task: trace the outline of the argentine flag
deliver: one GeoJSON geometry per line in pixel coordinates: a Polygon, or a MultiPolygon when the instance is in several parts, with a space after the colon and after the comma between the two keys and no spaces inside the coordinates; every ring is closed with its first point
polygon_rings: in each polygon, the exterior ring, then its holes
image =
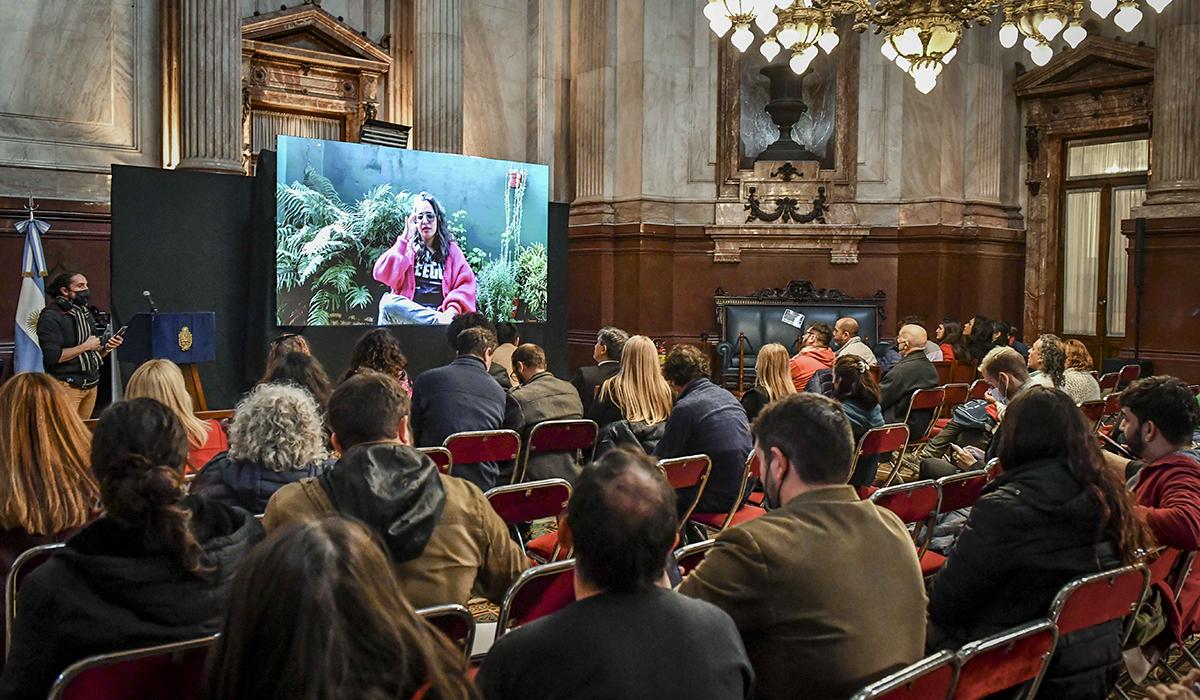
{"type": "Polygon", "coordinates": [[[44,279],[48,273],[40,236],[50,229],[50,224],[32,217],[27,220],[17,222],[15,226],[19,233],[25,235],[21,286],[15,320],[14,372],[44,372],[41,352],[37,334],[38,317],[45,306],[44,279]]]}

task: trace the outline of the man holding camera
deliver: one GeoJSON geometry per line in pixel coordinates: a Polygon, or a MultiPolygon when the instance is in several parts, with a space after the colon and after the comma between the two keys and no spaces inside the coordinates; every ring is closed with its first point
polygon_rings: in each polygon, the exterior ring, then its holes
{"type": "Polygon", "coordinates": [[[119,335],[110,337],[103,343],[98,335],[103,332],[98,326],[89,305],[90,295],[87,278],[83,274],[75,272],[63,272],[52,279],[46,289],[52,300],[40,314],[37,325],[39,345],[42,351],[45,371],[64,385],[73,405],[84,420],[90,418],[95,406],[103,357],[121,345],[122,340],[119,335]]]}

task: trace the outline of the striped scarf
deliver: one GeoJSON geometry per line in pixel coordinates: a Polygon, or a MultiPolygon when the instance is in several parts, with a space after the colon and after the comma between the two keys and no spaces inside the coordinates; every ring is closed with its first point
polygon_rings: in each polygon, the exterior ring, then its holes
{"type": "MultiPolygon", "coordinates": [[[[94,330],[90,314],[85,308],[72,304],[69,313],[74,321],[78,342],[81,343],[94,334],[94,330]]],[[[98,376],[101,365],[101,357],[98,351],[85,351],[79,357],[84,375],[89,378],[98,376]]],[[[85,389],[87,386],[87,380],[85,380],[85,389]]]]}

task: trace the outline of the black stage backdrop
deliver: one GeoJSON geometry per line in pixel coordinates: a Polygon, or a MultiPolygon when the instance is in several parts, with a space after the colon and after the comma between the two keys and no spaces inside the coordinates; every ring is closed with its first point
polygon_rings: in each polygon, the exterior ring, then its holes
{"type": "MultiPolygon", "coordinates": [[[[214,311],[217,319],[216,362],[200,367],[209,408],[230,408],[262,373],[268,339],[284,331],[302,332],[334,381],[346,370],[352,346],[366,327],[277,328],[274,323],[275,153],[262,151],[255,177],[173,171],[125,166],[112,166],[112,296],[115,314],[121,322],[146,308],[141,291],[150,290],[161,312],[214,311]]],[[[568,205],[551,202],[549,214],[549,293],[547,323],[521,326],[521,339],[545,347],[552,371],[562,378],[569,369],[566,338],[567,242],[568,205]]],[[[454,356],[442,327],[392,327],[408,356],[410,375],[446,363],[454,356]]],[[[134,367],[122,362],[122,376],[128,378],[134,367]]]]}

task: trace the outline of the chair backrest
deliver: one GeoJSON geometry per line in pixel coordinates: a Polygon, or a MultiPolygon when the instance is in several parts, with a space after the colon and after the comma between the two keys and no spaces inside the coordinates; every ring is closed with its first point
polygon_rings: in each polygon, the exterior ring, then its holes
{"type": "Polygon", "coordinates": [[[956,700],[978,700],[1004,690],[1033,682],[1023,697],[1034,698],[1041,678],[1051,659],[1059,634],[1054,624],[1046,620],[1039,620],[963,646],[958,652],[959,670],[957,683],[952,697],[956,700]]]}
{"type": "Polygon", "coordinates": [[[989,480],[987,470],[976,470],[946,476],[936,480],[941,494],[939,513],[946,513],[966,508],[972,507],[978,499],[982,490],[989,480]]]}
{"type": "Polygon", "coordinates": [[[1145,565],[1138,564],[1080,577],[1066,584],[1055,597],[1050,606],[1049,619],[1057,625],[1060,636],[1066,636],[1076,631],[1114,620],[1123,619],[1133,613],[1142,599],[1149,582],[1149,571],[1145,565]]]}
{"type": "Polygon", "coordinates": [[[988,463],[985,469],[988,476],[988,482],[992,481],[999,477],[1003,472],[1003,468],[998,458],[993,458],[988,463]]]}
{"type": "Polygon", "coordinates": [[[1118,374],[1118,378],[1117,387],[1123,388],[1140,377],[1141,373],[1141,366],[1137,364],[1130,364],[1122,367],[1118,374]]]}
{"type": "Polygon", "coordinates": [[[688,520],[701,498],[712,467],[711,459],[706,455],[701,454],[661,460],[658,464],[673,489],[695,489],[694,496],[679,520],[681,529],[688,520]]]}
{"type": "Polygon", "coordinates": [[[21,553],[14,561],[5,579],[4,591],[5,653],[6,657],[11,645],[11,639],[16,613],[17,596],[23,579],[31,572],[46,561],[58,550],[64,547],[64,543],[51,543],[30,548],[21,553]]]}
{"type": "Polygon", "coordinates": [[[534,425],[530,432],[526,443],[523,460],[519,474],[514,470],[514,483],[521,481],[525,476],[530,459],[536,455],[569,452],[581,452],[584,465],[591,461],[598,435],[598,426],[595,421],[584,419],[543,421],[534,425]]]}
{"type": "Polygon", "coordinates": [[[867,686],[852,696],[851,700],[943,700],[948,699],[955,686],[958,674],[958,658],[950,651],[941,651],[879,680],[867,686]]]}
{"type": "Polygon", "coordinates": [[[440,472],[444,474],[449,474],[453,465],[453,458],[451,453],[446,447],[427,447],[423,448],[419,448],[419,451],[430,457],[437,467],[440,472]]]}
{"type": "Polygon", "coordinates": [[[521,442],[520,437],[514,430],[494,430],[492,431],[475,431],[455,433],[446,438],[443,445],[451,454],[454,464],[472,464],[480,462],[503,462],[515,460],[519,454],[521,442]]]}
{"type": "Polygon", "coordinates": [[[940,491],[936,482],[932,480],[924,480],[881,489],[871,495],[869,499],[877,505],[893,512],[905,523],[919,525],[913,532],[914,542],[919,548],[920,555],[924,555],[932,536],[933,525],[940,508],[940,491]]]}
{"type": "Polygon", "coordinates": [[[1120,414],[1119,394],[1113,393],[1105,397],[1104,417],[1108,417],[1118,415],[1120,414]]]}
{"type": "Polygon", "coordinates": [[[724,513],[718,529],[723,530],[729,526],[748,495],[748,489],[751,488],[752,480],[759,478],[761,470],[756,452],[752,450],[746,460],[739,489],[738,496],[730,510],[724,513]]]}
{"type": "Polygon", "coordinates": [[[945,390],[941,387],[926,389],[918,389],[913,392],[905,418],[904,423],[910,427],[910,442],[915,440],[921,441],[927,438],[933,427],[937,413],[945,398],[945,390]],[[929,411],[929,417],[919,435],[914,434],[919,431],[912,429],[913,413],[919,411],[929,411]]]}
{"type": "Polygon", "coordinates": [[[557,611],[574,601],[574,558],[531,568],[523,572],[507,591],[501,606],[496,629],[497,639],[511,629],[557,611]]]}
{"type": "Polygon", "coordinates": [[[856,450],[855,463],[861,458],[892,452],[900,449],[908,442],[909,436],[908,427],[902,423],[893,423],[869,429],[860,440],[856,450]]]}
{"type": "Polygon", "coordinates": [[[956,360],[952,367],[949,382],[969,384],[976,380],[978,373],[977,362],[960,362],[956,360]]]}
{"type": "Polygon", "coordinates": [[[947,384],[942,387],[945,393],[942,405],[942,416],[948,418],[953,408],[964,403],[969,399],[970,393],[970,385],[965,383],[957,383],[953,384],[947,384]]]}
{"type": "Polygon", "coordinates": [[[1116,388],[1119,382],[1120,372],[1111,372],[1102,375],[1099,379],[1098,383],[1102,393],[1110,391],[1116,388]]]}
{"type": "Polygon", "coordinates": [[[952,361],[936,361],[931,363],[937,371],[940,384],[945,384],[950,381],[952,365],[952,361]]]}
{"type": "Polygon", "coordinates": [[[1106,407],[1106,400],[1092,400],[1080,403],[1079,408],[1084,415],[1086,420],[1095,428],[1105,415],[1106,407]]]}
{"type": "Polygon", "coordinates": [[[202,420],[213,420],[222,421],[233,418],[235,412],[234,409],[221,409],[217,410],[196,411],[193,415],[202,420]]]}
{"type": "Polygon", "coordinates": [[[700,565],[709,550],[715,545],[715,539],[709,539],[703,541],[687,545],[674,551],[674,557],[679,568],[679,572],[681,576],[685,576],[700,565]]]}
{"type": "Polygon", "coordinates": [[[98,698],[113,700],[140,700],[154,698],[171,698],[175,700],[190,700],[201,696],[205,675],[205,665],[208,652],[217,635],[197,639],[94,656],[72,664],[57,677],[49,693],[50,700],[94,700],[98,698]]]}
{"type": "Polygon", "coordinates": [[[989,389],[989,386],[985,380],[981,378],[973,381],[970,386],[969,393],[969,400],[977,400],[985,398],[989,389]]]}
{"type": "Polygon", "coordinates": [[[489,490],[485,496],[494,509],[506,523],[511,525],[560,515],[565,509],[571,494],[570,484],[562,479],[549,479],[532,482],[500,486],[489,490]]]}
{"type": "Polygon", "coordinates": [[[417,615],[424,619],[432,627],[452,642],[455,646],[463,651],[464,658],[469,659],[473,648],[476,629],[475,621],[469,610],[461,604],[446,604],[417,610],[417,615]]]}

